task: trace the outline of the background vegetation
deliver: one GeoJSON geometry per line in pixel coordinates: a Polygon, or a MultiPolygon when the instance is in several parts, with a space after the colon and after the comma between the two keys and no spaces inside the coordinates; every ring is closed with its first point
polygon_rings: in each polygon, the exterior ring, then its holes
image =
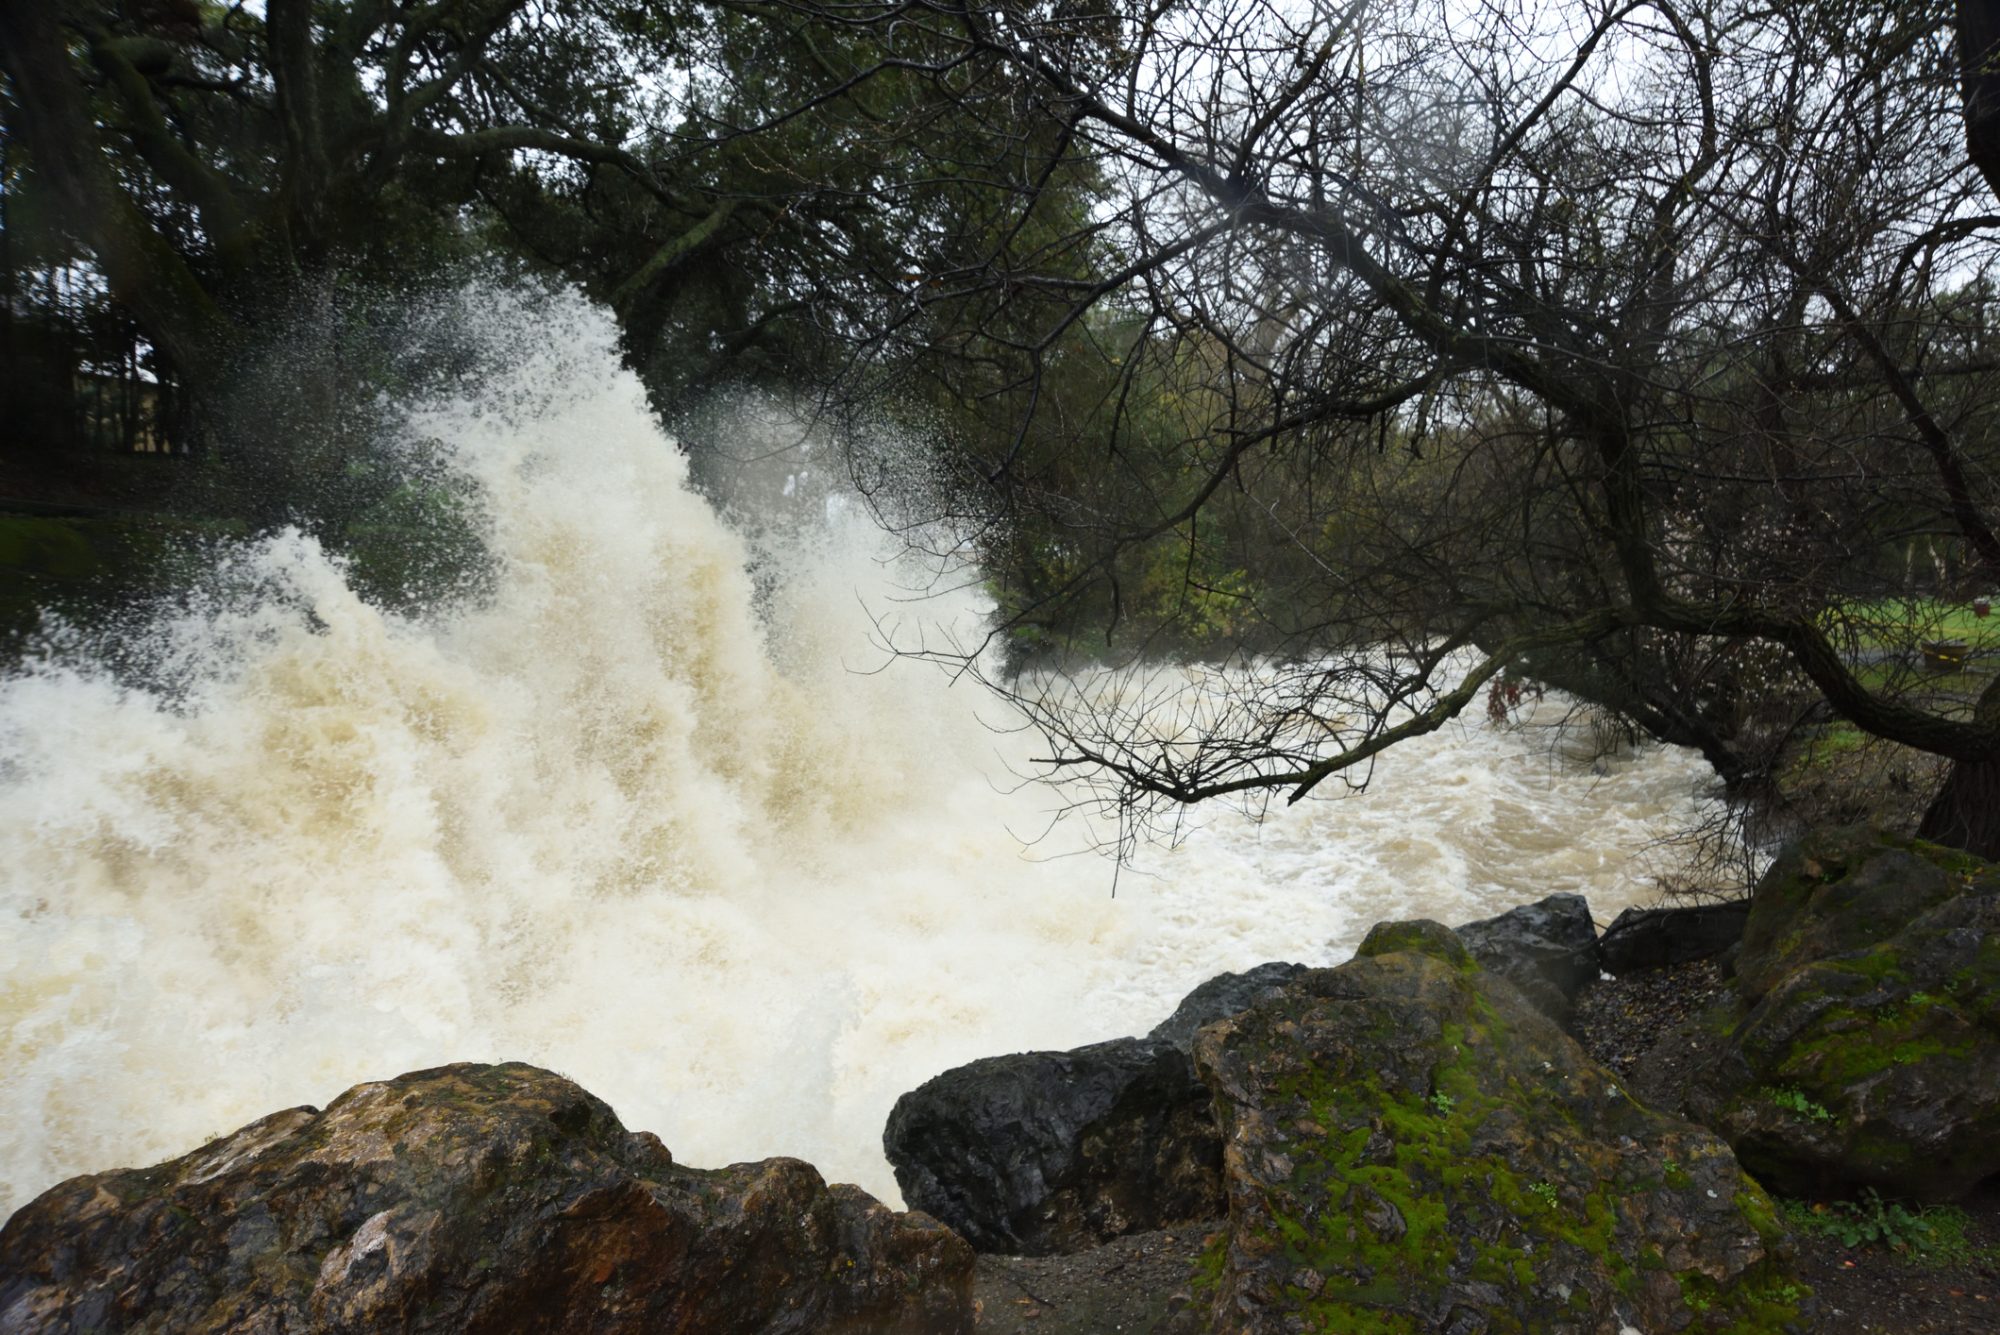
{"type": "Polygon", "coordinates": [[[413,586],[405,563],[450,500],[372,457],[370,404],[393,383],[394,313],[409,294],[495,268],[576,284],[616,312],[629,360],[700,462],[725,452],[703,401],[718,389],[773,394],[845,430],[885,421],[931,449],[933,485],[888,507],[913,537],[976,551],[991,582],[1010,692],[1047,733],[1055,766],[1094,777],[1124,806],[1304,793],[1481,704],[1505,717],[1524,680],[1564,687],[1644,734],[1698,748],[1733,789],[1767,792],[1793,772],[1800,737],[1876,739],[1939,760],[1925,833],[2000,854],[2000,697],[1975,599],[2000,587],[1993,259],[2000,160],[2000,6],[1978,0],[1771,6],[1724,0],[1558,5],[1526,0],[1147,6],[1111,0],[903,3],[845,0],[0,0],[0,353],[5,356],[0,548],[16,625],[50,599],[113,598],[172,578],[176,540],[306,520],[352,554],[384,598],[413,586]],[[1135,711],[1076,665],[1239,655],[1261,663],[1168,710],[1135,711]]]}

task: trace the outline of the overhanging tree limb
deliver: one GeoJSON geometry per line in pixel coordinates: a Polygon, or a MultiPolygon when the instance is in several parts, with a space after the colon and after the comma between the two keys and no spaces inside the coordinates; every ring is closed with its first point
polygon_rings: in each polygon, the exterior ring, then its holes
{"type": "Polygon", "coordinates": [[[240,343],[240,334],[174,247],[162,237],[122,189],[101,146],[53,6],[38,0],[0,0],[0,58],[13,84],[23,141],[86,243],[93,249],[115,294],[130,307],[154,342],[197,384],[227,374],[228,352],[240,343]]]}
{"type": "Polygon", "coordinates": [[[733,198],[723,200],[685,231],[663,243],[644,264],[620,284],[610,298],[614,310],[623,311],[659,279],[687,262],[712,243],[739,206],[739,201],[733,198]]]}
{"type": "Polygon", "coordinates": [[[129,118],[134,147],[168,183],[185,196],[199,210],[204,226],[222,249],[241,247],[251,241],[252,220],[226,177],[190,149],[171,129],[148,80],[128,58],[123,42],[96,40],[90,46],[91,58],[117,93],[129,118]]]}
{"type": "Polygon", "coordinates": [[[2000,197],[2000,0],[1957,0],[1957,43],[1967,147],[1971,161],[1980,170],[1994,194],[2000,197]]]}

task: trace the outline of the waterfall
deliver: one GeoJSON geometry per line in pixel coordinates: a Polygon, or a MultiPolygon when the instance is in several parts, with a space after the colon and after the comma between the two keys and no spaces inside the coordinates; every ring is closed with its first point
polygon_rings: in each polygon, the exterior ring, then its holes
{"type": "Polygon", "coordinates": [[[1561,888],[1585,890],[1603,917],[1648,890],[1635,848],[1695,812],[1696,759],[1654,747],[1587,772],[1563,766],[1533,734],[1473,722],[1392,752],[1362,798],[1304,805],[1261,824],[1218,812],[1179,849],[1142,849],[1118,885],[1075,821],[1048,827],[1065,794],[1021,782],[1035,750],[989,695],[884,649],[900,626],[970,632],[982,612],[976,590],[911,601],[910,578],[852,506],[796,533],[788,551],[757,551],[702,498],[618,356],[612,321],[580,299],[475,287],[447,311],[484,370],[401,409],[399,432],[435,456],[480,526],[489,566],[478,593],[396,611],[364,599],[346,567],[307,532],[289,529],[222,551],[201,587],[122,635],[115,653],[52,648],[0,683],[0,1209],[79,1172],[158,1161],[279,1107],[324,1102],[352,1083],[455,1060],[527,1060],[571,1075],[694,1166],[791,1153],[894,1201],[878,1137],[893,1098],[945,1067],[982,1055],[1143,1032],[1210,973],[1274,958],[1334,962],[1379,918],[1422,914],[1456,922],[1561,888]]]}

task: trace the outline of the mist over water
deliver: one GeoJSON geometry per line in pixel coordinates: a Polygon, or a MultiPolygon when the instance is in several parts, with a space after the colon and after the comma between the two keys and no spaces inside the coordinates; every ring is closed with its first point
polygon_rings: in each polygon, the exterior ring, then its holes
{"type": "Polygon", "coordinates": [[[774,554],[758,597],[749,547],[688,484],[685,464],[619,363],[611,322],[580,301],[477,289],[448,310],[481,371],[409,410],[407,435],[438,456],[484,524],[491,563],[480,593],[409,615],[371,605],[312,536],[289,530],[230,553],[203,594],[122,639],[119,656],[148,666],[144,688],[88,652],[53,653],[0,686],[0,1210],[74,1173],[162,1160],[279,1107],[325,1102],[354,1082],[456,1060],[526,1060],[569,1074],[697,1167],[788,1153],[895,1201],[879,1135],[893,1098],[946,1067],[982,1055],[1144,1032],[1204,977],[1274,958],[1333,963],[1378,919],[1420,914],[1460,922],[1554,890],[1584,890],[1602,920],[1649,892],[1640,846],[1694,816],[1701,766],[1692,756],[1652,748],[1587,769],[1559,764],[1538,732],[1468,725],[1393,751],[1364,797],[1303,805],[1260,825],[1220,811],[1178,849],[1142,849],[1118,883],[1074,820],[1041,837],[1064,795],[1018,782],[1036,749],[975,687],[885,652],[882,641],[941,623],[969,633],[982,610],[970,593],[914,602],[884,540],[846,510],[774,554]]]}

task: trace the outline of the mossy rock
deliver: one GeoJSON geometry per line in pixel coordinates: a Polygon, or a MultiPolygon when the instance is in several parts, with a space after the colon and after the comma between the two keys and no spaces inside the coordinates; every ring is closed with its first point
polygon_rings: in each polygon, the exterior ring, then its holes
{"type": "Polygon", "coordinates": [[[1644,1108],[1514,989],[1462,964],[1421,925],[1406,933],[1377,929],[1374,947],[1338,969],[1311,971],[1276,998],[1198,1035],[1196,1065],[1214,1093],[1223,1139],[1230,1226],[1213,1291],[1215,1328],[1234,1332],[1321,1331],[1352,1335],[1445,1331],[1560,1335],[1564,1332],[1802,1331],[1807,1294],[1789,1273],[1789,1243],[1770,1201],[1712,1132],[1644,1108]],[[1406,936],[1414,949],[1385,948],[1406,936]]]}
{"type": "Polygon", "coordinates": [[[1452,929],[1432,920],[1415,919],[1377,923],[1369,932],[1356,952],[1356,958],[1368,958],[1397,953],[1417,953],[1435,959],[1461,972],[1475,971],[1479,966],[1465,943],[1452,929]]]}
{"type": "Polygon", "coordinates": [[[1744,1000],[1755,1003],[1793,972],[1819,960],[1867,949],[1890,939],[1917,917],[1972,887],[1996,884],[1994,869],[1962,852],[1857,826],[1815,832],[1788,847],[1759,881],[1734,969],[1744,1000]]]}
{"type": "MultiPolygon", "coordinates": [[[[1870,1186],[1895,1195],[1942,1201],[1959,1197],[2000,1170],[2000,892],[1984,867],[1957,871],[1958,894],[1911,917],[1888,939],[1806,964],[1784,975],[1736,1025],[1695,1080],[1687,1100],[1687,1111],[1729,1138],[1747,1167],[1781,1191],[1816,1194],[1870,1186]]],[[[1903,856],[1894,850],[1877,856],[1877,863],[1903,856]]]]}

